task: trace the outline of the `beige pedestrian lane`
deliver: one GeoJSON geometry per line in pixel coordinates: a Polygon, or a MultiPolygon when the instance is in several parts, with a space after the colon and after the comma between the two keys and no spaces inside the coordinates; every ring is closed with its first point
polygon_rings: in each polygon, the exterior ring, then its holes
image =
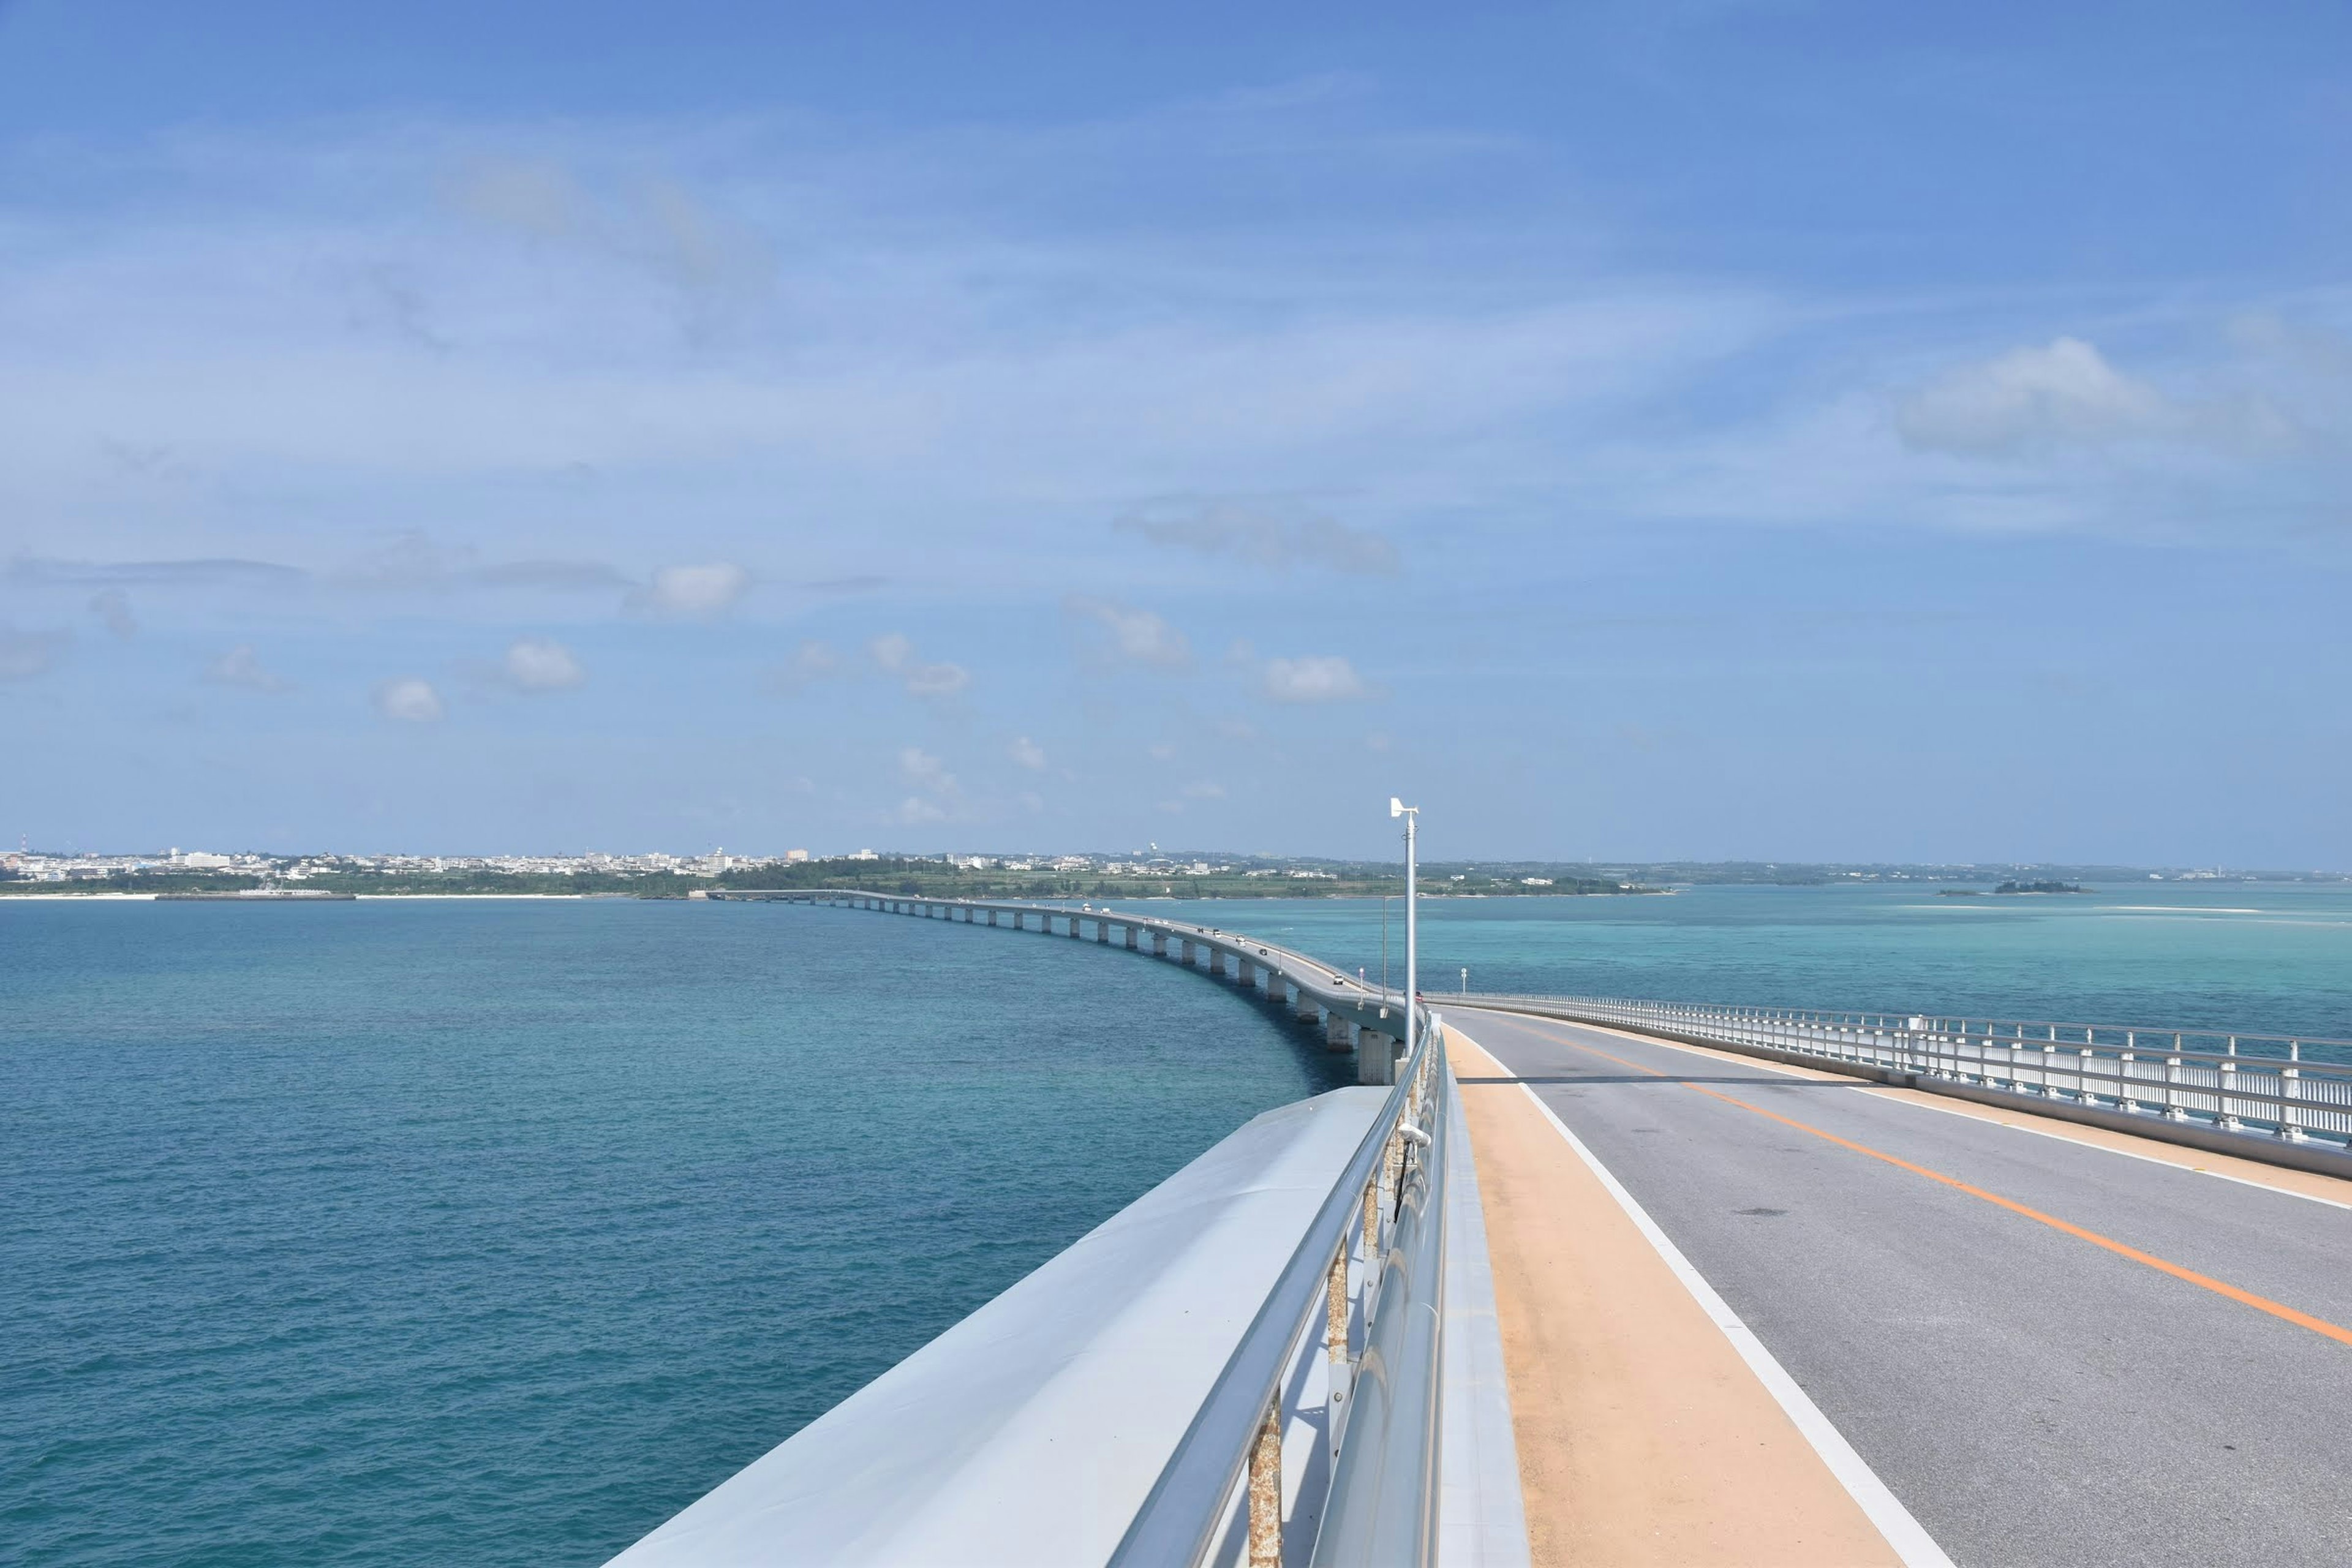
{"type": "Polygon", "coordinates": [[[1900,1559],[1732,1344],[1523,1089],[1458,1029],[1448,1039],[1471,1136],[1486,1216],[1534,1563],[1583,1568],[1798,1568],[1897,1564],[1900,1559]]]}

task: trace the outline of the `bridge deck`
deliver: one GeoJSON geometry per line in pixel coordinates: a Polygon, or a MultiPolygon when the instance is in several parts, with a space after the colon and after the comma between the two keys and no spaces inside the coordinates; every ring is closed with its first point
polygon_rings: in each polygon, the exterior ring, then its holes
{"type": "Polygon", "coordinates": [[[2343,1562],[2342,1410],[2351,1406],[2352,1184],[2043,1121],[2058,1136],[2024,1136],[2030,1116],[1956,1112],[1948,1101],[1585,1026],[1456,1011],[1448,1019],[1484,1047],[1492,1070],[1463,1050],[1458,1068],[1482,1179],[1536,1561],[1623,1563],[1935,1562],[1937,1547],[1961,1563],[2332,1563],[2343,1562]],[[1857,1457],[1860,1475],[1817,1457],[1769,1385],[1663,1261],[1544,1111],[1570,1130],[1800,1389],[1857,1457]],[[1900,1505],[1872,1530],[1864,1506],[1880,1482],[1900,1505]],[[1906,1510],[1934,1540],[1904,1539],[1906,1510]]]}

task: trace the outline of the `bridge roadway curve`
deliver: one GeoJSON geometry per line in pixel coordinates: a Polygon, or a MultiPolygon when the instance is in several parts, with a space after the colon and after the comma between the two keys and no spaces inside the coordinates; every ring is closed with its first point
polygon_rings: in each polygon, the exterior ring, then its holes
{"type": "Polygon", "coordinates": [[[1556,1021],[1449,1007],[1446,1016],[1509,1071],[1504,1081],[1462,1073],[1465,1095],[1519,1095],[1522,1082],[1591,1151],[1739,1316],[1943,1550],[1958,1564],[2343,1564],[2352,1557],[2352,1182],[2222,1180],[2190,1168],[2196,1158],[2135,1158],[2086,1140],[2024,1134],[1994,1117],[1925,1106],[1902,1091],[1556,1021]],[[2082,1231],[2139,1251],[2136,1258],[2098,1245],[2082,1231]],[[1997,1198],[2078,1227],[2069,1233],[1997,1198]],[[2247,1297],[2304,1315],[2292,1321],[2247,1297]]]}
{"type": "MultiPolygon", "coordinates": [[[[1229,961],[1234,967],[1234,977],[1245,983],[1254,969],[1270,999],[1318,1012],[1334,1048],[1353,1048],[1358,1028],[1393,1038],[1402,1034],[1402,992],[1369,985],[1308,955],[1223,929],[1088,904],[960,899],[890,894],[856,889],[723,889],[709,890],[710,900],[821,904],[951,921],[1010,915],[1024,923],[1035,917],[1043,933],[1108,943],[1113,931],[1156,935],[1178,945],[1164,956],[1181,962],[1182,943],[1191,943],[1196,961],[1206,958],[1218,976],[1225,976],[1229,961]]],[[[1392,1059],[1377,1074],[1359,1074],[1365,1082],[1388,1082],[1392,1059]]]]}

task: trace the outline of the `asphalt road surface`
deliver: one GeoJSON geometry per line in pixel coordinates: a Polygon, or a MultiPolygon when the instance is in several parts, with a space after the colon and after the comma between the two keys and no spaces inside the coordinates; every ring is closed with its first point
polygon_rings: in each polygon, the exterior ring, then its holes
{"type": "Polygon", "coordinates": [[[1853,1081],[1819,1082],[1580,1026],[1449,1007],[1452,1021],[1534,1089],[1629,1190],[1954,1560],[1967,1568],[2030,1564],[2352,1564],[2352,1347],[2326,1331],[2352,1326],[2352,1210],[1890,1099],[1853,1081]],[[2147,1256],[2136,1259],[1995,1201],[2002,1198],[2147,1256]],[[2299,1323],[2263,1308],[2263,1300],[2319,1322],[2299,1323]]]}

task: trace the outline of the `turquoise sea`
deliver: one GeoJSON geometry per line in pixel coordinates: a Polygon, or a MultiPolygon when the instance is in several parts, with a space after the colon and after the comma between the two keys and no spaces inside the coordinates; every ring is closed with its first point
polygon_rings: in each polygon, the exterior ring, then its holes
{"type": "MultiPolygon", "coordinates": [[[[582,1564],[595,1563],[1024,1273],[1255,1111],[1339,1082],[1348,1063],[1234,991],[1094,943],[836,910],[720,903],[414,900],[299,906],[0,901],[0,1563],[36,1564],[582,1564]]],[[[2352,1037],[2352,889],[2165,884],[2049,900],[1937,900],[1929,887],[1703,889],[1663,898],[1439,900],[1426,907],[1424,987],[1592,991],[1689,999],[1908,1008],[2352,1037]]],[[[1151,904],[1378,971],[1380,900],[1151,904]]],[[[1388,960],[1402,976],[1402,926],[1388,909],[1388,960]]]]}

